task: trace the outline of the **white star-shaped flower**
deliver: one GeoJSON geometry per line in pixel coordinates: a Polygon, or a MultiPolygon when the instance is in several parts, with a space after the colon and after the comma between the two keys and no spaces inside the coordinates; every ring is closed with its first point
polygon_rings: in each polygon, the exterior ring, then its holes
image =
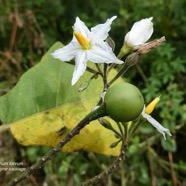
{"type": "Polygon", "coordinates": [[[144,108],[142,112],[142,116],[148,120],[148,122],[152,124],[163,136],[166,141],[166,138],[165,133],[170,136],[172,136],[169,130],[169,129],[163,127],[160,123],[150,116],[150,114],[153,110],[158,102],[159,102],[160,98],[160,97],[155,98],[146,108],[144,105],[144,108]]]}
{"type": "Polygon", "coordinates": [[[132,48],[134,50],[138,49],[140,45],[144,44],[151,36],[153,32],[153,28],[152,17],[144,19],[143,19],[137,22],[135,22],[131,29],[126,35],[124,41],[124,46],[125,44],[127,48],[132,48]]]}
{"type": "Polygon", "coordinates": [[[112,21],[116,19],[116,16],[113,16],[113,17],[107,20],[104,24],[100,24],[94,27],[90,31],[84,23],[77,17],[73,28],[74,32],[72,40],[69,44],[55,51],[51,54],[54,58],[60,59],[62,61],[69,61],[75,58],[75,66],[73,74],[72,83],[72,85],[74,85],[84,73],[86,69],[87,63],[88,60],[95,63],[112,63],[121,64],[124,62],[117,58],[113,52],[111,47],[105,41],[111,28],[112,21]]]}

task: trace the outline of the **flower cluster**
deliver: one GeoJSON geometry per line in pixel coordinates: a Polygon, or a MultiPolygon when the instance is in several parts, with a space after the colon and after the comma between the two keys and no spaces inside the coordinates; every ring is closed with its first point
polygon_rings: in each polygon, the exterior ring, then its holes
{"type": "MultiPolygon", "coordinates": [[[[111,47],[104,41],[108,36],[108,32],[110,31],[112,22],[117,18],[114,16],[107,20],[104,24],[100,24],[94,27],[89,30],[85,24],[77,16],[74,26],[74,32],[72,40],[69,44],[62,48],[55,51],[51,55],[55,58],[59,59],[62,61],[69,61],[75,58],[75,67],[72,80],[72,85],[74,85],[84,73],[86,69],[87,62],[88,60],[95,63],[112,63],[121,64],[124,62],[117,58],[113,52],[111,47]]],[[[122,55],[126,53],[126,51],[138,49],[140,45],[144,44],[151,36],[153,32],[152,16],[151,18],[142,19],[142,20],[135,23],[134,24],[130,32],[127,33],[124,40],[124,44],[121,50],[122,55]]]]}
{"type": "MultiPolygon", "coordinates": [[[[112,22],[116,19],[116,16],[113,16],[104,23],[98,25],[94,27],[89,30],[85,24],[81,21],[79,17],[76,18],[76,21],[73,27],[73,37],[71,42],[67,45],[55,51],[51,55],[55,58],[59,59],[62,61],[70,61],[75,58],[75,66],[72,79],[72,85],[74,85],[84,73],[87,67],[87,62],[90,61],[94,63],[121,64],[125,63],[121,59],[123,56],[131,51],[136,50],[140,47],[146,43],[151,36],[153,32],[153,28],[152,17],[140,20],[134,24],[129,32],[125,36],[123,46],[120,51],[117,57],[116,57],[108,43],[105,41],[108,36],[108,32],[110,31],[112,22]]],[[[171,136],[171,134],[168,129],[165,128],[153,118],[150,115],[160,98],[159,97],[152,101],[146,108],[145,105],[141,115],[148,120],[164,137],[166,140],[165,133],[171,136]]]]}

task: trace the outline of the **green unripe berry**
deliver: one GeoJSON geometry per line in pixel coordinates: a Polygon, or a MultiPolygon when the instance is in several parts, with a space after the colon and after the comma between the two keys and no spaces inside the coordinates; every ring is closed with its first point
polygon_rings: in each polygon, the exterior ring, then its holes
{"type": "Polygon", "coordinates": [[[127,83],[120,83],[118,84],[113,86],[107,90],[104,100],[105,104],[105,108],[107,113],[113,120],[123,122],[127,122],[133,120],[138,117],[141,113],[143,109],[144,105],[144,99],[141,93],[138,88],[131,84],[127,83]]]}

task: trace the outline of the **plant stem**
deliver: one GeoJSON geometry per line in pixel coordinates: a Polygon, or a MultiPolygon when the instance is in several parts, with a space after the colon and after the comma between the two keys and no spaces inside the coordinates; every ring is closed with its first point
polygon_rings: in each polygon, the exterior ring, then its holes
{"type": "Polygon", "coordinates": [[[177,186],[177,179],[176,174],[174,169],[174,165],[172,152],[169,151],[168,154],[169,161],[170,165],[171,173],[173,182],[173,186],[177,186]]]}
{"type": "Polygon", "coordinates": [[[142,116],[139,116],[139,117],[135,123],[132,123],[133,126],[129,129],[129,133],[128,140],[130,140],[134,134],[135,132],[141,124],[142,124],[141,119],[142,116]]]}
{"type": "Polygon", "coordinates": [[[151,148],[149,143],[149,139],[147,137],[146,141],[147,149],[147,154],[149,162],[150,172],[152,180],[151,179],[151,184],[152,186],[156,186],[157,185],[156,182],[156,178],[154,172],[153,157],[151,153],[151,148]]]}
{"type": "Polygon", "coordinates": [[[79,134],[81,129],[83,128],[92,121],[97,119],[106,115],[103,104],[102,106],[101,106],[97,109],[91,112],[83,119],[78,123],[76,127],[69,132],[57,145],[56,147],[55,147],[44,156],[37,162],[35,164],[28,168],[26,172],[25,172],[16,179],[14,179],[7,184],[7,186],[13,186],[19,183],[30,176],[32,174],[42,167],[45,163],[53,158],[56,154],[60,152],[64,145],[70,141],[74,136],[79,134]]]}
{"type": "Polygon", "coordinates": [[[122,123],[124,128],[124,144],[128,144],[129,139],[128,136],[128,130],[127,123],[122,123]]]}
{"type": "Polygon", "coordinates": [[[107,79],[107,69],[108,65],[104,63],[103,76],[104,90],[105,92],[108,88],[107,79]]]}
{"type": "Polygon", "coordinates": [[[109,87],[114,81],[115,81],[123,74],[128,70],[129,66],[124,63],[123,65],[117,74],[108,84],[109,87]]]}
{"type": "Polygon", "coordinates": [[[138,72],[141,76],[144,82],[147,83],[148,81],[148,79],[141,68],[137,63],[136,66],[138,72]]]}
{"type": "Polygon", "coordinates": [[[95,63],[95,64],[100,75],[103,77],[103,73],[101,69],[99,64],[95,63]]]}
{"type": "Polygon", "coordinates": [[[91,185],[99,182],[109,175],[113,173],[114,171],[118,170],[119,167],[122,161],[125,159],[125,155],[127,150],[127,145],[123,145],[123,148],[122,146],[121,152],[119,156],[115,161],[108,169],[108,170],[105,171],[96,176],[89,180],[79,185],[82,186],[89,186],[91,185]]]}
{"type": "Polygon", "coordinates": [[[124,136],[124,132],[121,126],[120,122],[116,122],[116,123],[118,127],[122,137],[124,136]]]}

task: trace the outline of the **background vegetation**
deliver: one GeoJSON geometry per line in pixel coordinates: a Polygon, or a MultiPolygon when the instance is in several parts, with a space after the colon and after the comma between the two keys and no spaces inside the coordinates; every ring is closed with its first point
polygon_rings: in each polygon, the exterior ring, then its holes
{"type": "MultiPolygon", "coordinates": [[[[102,185],[151,185],[155,186],[172,185],[186,185],[186,151],[185,147],[186,139],[186,106],[185,102],[186,62],[185,44],[186,36],[186,16],[184,8],[186,5],[186,0],[160,0],[152,1],[146,0],[142,1],[134,0],[77,0],[57,0],[53,1],[49,0],[28,1],[18,0],[0,0],[0,94],[2,95],[6,93],[16,84],[23,73],[38,62],[46,50],[55,42],[59,40],[66,44],[71,40],[72,34],[72,26],[77,15],[90,27],[102,22],[113,15],[117,15],[118,19],[114,22],[110,33],[116,44],[115,52],[117,53],[122,45],[124,36],[130,29],[134,22],[147,17],[153,17],[154,27],[154,33],[151,39],[159,38],[164,35],[167,40],[165,44],[142,57],[140,63],[135,67],[128,71],[124,78],[126,78],[141,89],[147,102],[162,93],[162,99],[153,115],[161,124],[170,129],[173,136],[166,141],[147,123],[142,125],[138,131],[129,147],[126,160],[118,171],[103,182],[102,185]]],[[[45,183],[52,186],[65,185],[69,186],[78,184],[83,180],[93,177],[109,166],[114,161],[114,157],[107,157],[98,154],[83,152],[76,152],[68,154],[60,154],[51,162],[50,162],[28,180],[21,185],[41,185],[45,183]],[[61,163],[61,159],[66,160],[61,163]]],[[[9,132],[5,132],[0,134],[0,162],[13,161],[21,161],[28,166],[32,164],[50,149],[46,147],[23,147],[16,143],[9,132]]],[[[4,185],[11,178],[15,176],[18,172],[2,172],[0,174],[0,185],[4,185]]]]}

